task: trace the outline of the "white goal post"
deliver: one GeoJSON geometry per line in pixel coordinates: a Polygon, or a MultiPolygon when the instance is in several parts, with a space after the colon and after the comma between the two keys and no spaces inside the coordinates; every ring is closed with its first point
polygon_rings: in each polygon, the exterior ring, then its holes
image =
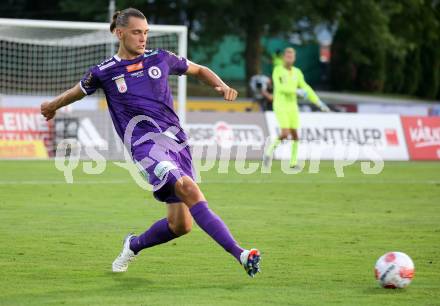
{"type": "MultiPolygon", "coordinates": [[[[85,72],[87,68],[112,56],[117,42],[116,38],[109,32],[109,23],[58,21],[0,18],[0,94],[27,95],[53,95],[69,86],[73,86],[85,72]]],[[[150,25],[149,40],[146,48],[163,48],[171,51],[183,57],[187,57],[187,27],[172,25],[150,25]]],[[[177,111],[182,124],[186,122],[186,76],[170,79],[170,84],[178,103],[177,111]]]]}

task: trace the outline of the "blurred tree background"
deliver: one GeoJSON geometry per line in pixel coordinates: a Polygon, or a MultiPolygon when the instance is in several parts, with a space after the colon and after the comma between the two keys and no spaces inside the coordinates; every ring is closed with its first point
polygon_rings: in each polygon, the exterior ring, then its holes
{"type": "MultiPolygon", "coordinates": [[[[248,79],[260,70],[266,53],[264,42],[267,37],[285,37],[299,44],[316,43],[316,26],[327,27],[333,35],[331,54],[329,89],[340,91],[382,92],[408,95],[431,99],[440,99],[440,0],[349,0],[327,1],[311,0],[307,1],[291,0],[240,0],[116,0],[116,9],[122,9],[129,6],[136,7],[145,13],[150,23],[163,24],[186,24],[189,29],[189,55],[195,54],[202,49],[206,58],[210,58],[217,52],[219,44],[230,34],[239,38],[243,44],[242,57],[244,61],[244,79],[248,79]]],[[[21,0],[3,0],[0,4],[0,17],[84,21],[108,21],[108,0],[49,0],[43,1],[21,0]]]]}

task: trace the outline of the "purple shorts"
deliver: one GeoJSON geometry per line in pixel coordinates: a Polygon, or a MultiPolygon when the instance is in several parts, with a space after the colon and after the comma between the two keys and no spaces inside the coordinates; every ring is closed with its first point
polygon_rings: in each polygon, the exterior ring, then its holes
{"type": "Polygon", "coordinates": [[[142,173],[153,187],[153,196],[159,201],[169,203],[183,202],[175,193],[174,185],[179,178],[183,176],[188,176],[195,180],[195,178],[190,149],[188,145],[177,148],[170,149],[165,145],[160,145],[147,142],[132,149],[133,158],[140,169],[142,173]]]}

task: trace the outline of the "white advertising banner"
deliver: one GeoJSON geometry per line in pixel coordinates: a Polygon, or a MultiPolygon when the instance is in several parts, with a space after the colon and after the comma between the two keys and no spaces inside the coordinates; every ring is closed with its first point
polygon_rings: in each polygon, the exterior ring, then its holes
{"type": "MultiPolygon", "coordinates": [[[[39,109],[42,102],[46,101],[50,101],[54,99],[54,96],[36,96],[28,95],[30,96],[18,95],[6,95],[0,94],[0,107],[7,108],[34,108],[39,109]]],[[[98,109],[100,97],[98,96],[87,96],[82,99],[64,108],[60,109],[61,112],[68,112],[74,110],[96,110],[98,109]]]]}
{"type": "Polygon", "coordinates": [[[422,105],[406,104],[374,104],[367,103],[363,104],[358,104],[358,113],[385,114],[396,114],[410,116],[428,116],[429,112],[430,106],[421,104],[422,105]]]}
{"type": "Polygon", "coordinates": [[[268,135],[265,122],[265,117],[263,113],[232,113],[210,112],[189,112],[187,115],[187,124],[183,127],[189,138],[189,143],[193,150],[193,155],[197,157],[196,151],[204,154],[199,158],[218,159],[223,159],[230,158],[234,160],[251,159],[262,159],[264,149],[265,141],[268,135]]]}
{"type": "MultiPolygon", "coordinates": [[[[408,160],[408,154],[404,135],[399,115],[389,114],[360,114],[338,113],[300,113],[299,143],[298,159],[304,160],[408,160]]],[[[266,112],[266,119],[271,138],[275,139],[279,134],[279,129],[274,112],[266,112]]],[[[286,141],[276,149],[274,158],[279,159],[290,159],[291,145],[286,141]]]]}

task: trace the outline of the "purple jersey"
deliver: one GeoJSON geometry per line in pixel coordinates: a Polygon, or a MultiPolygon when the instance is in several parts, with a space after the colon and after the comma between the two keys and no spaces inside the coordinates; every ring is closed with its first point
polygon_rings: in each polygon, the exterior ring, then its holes
{"type": "MultiPolygon", "coordinates": [[[[157,50],[148,50],[143,54],[132,60],[121,59],[116,55],[96,66],[92,67],[80,81],[80,86],[84,93],[88,95],[92,94],[99,88],[103,89],[106,97],[110,113],[117,133],[123,139],[125,130],[130,120],[137,115],[146,115],[154,120],[163,132],[173,125],[181,131],[177,135],[180,140],[187,140],[180,126],[178,118],[174,110],[172,93],[168,83],[168,75],[181,75],[187,71],[188,63],[185,58],[179,57],[168,51],[159,49],[157,50]]],[[[136,140],[148,132],[160,132],[154,125],[142,122],[134,129],[132,141],[136,140]]]]}
{"type": "Polygon", "coordinates": [[[188,60],[165,50],[157,50],[148,50],[143,54],[132,60],[124,60],[115,55],[96,66],[92,67],[80,81],[80,86],[84,93],[88,95],[92,94],[99,88],[103,89],[107,100],[108,106],[116,131],[123,141],[126,130],[130,121],[137,116],[146,116],[150,119],[137,122],[131,133],[131,137],[125,145],[129,147],[133,158],[150,183],[154,186],[154,194],[158,200],[170,203],[181,201],[174,193],[174,184],[177,179],[184,175],[194,178],[194,174],[189,147],[186,144],[187,137],[181,127],[173,106],[173,97],[168,82],[168,75],[180,75],[186,72],[188,68],[188,60]]]}

